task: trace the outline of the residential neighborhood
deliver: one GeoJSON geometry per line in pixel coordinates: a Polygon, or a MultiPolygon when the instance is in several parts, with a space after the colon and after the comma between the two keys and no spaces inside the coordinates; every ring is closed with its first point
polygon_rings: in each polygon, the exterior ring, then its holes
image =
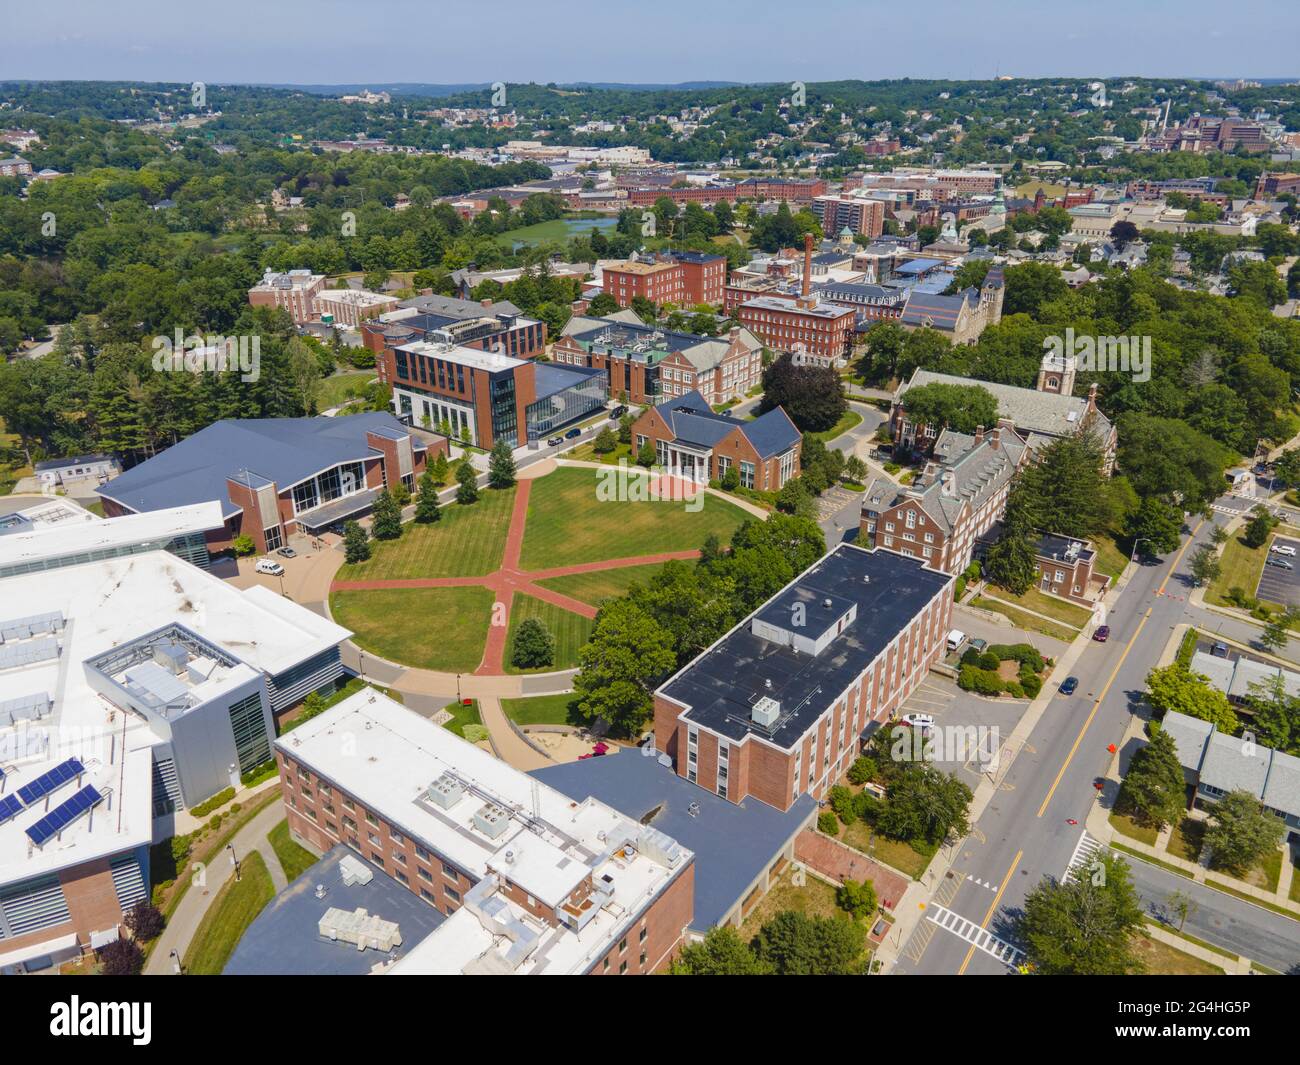
{"type": "MultiPolygon", "coordinates": [[[[134,976],[276,977],[283,1013],[317,1005],[300,976],[1088,976],[1066,993],[975,982],[967,1006],[1057,1015],[1087,1039],[1251,1039],[1286,1022],[1274,983],[1162,983],[1169,976],[1300,976],[1300,88],[1291,47],[1228,27],[1212,48],[1194,26],[1222,12],[1018,11],[993,2],[953,42],[894,9],[699,11],[551,15],[510,1],[491,17],[495,56],[468,56],[488,21],[446,5],[305,27],[238,1],[211,26],[182,13],[84,13],[93,54],[35,9],[14,14],[36,45],[1,82],[0,239],[0,974],[88,977],[23,983],[49,1033],[179,1046],[189,985],[134,976]],[[827,28],[871,24],[872,66],[828,50],[827,28]],[[1041,47],[1080,32],[1104,71],[1041,47]],[[255,51],[225,24],[259,19],[255,51]],[[186,63],[148,65],[172,47],[186,63]]],[[[352,992],[364,1008],[389,1006],[382,979],[352,992]]],[[[345,1026],[315,1011],[305,1048],[345,1026]]]]}

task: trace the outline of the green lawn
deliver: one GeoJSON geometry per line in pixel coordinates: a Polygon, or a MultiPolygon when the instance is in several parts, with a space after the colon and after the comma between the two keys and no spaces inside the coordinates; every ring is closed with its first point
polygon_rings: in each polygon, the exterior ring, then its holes
{"type": "Polygon", "coordinates": [[[1002,614],[1007,617],[1018,627],[1030,631],[1036,631],[1067,643],[1078,637],[1078,632],[1060,624],[1043,619],[1012,606],[981,596],[976,596],[971,605],[1002,614]]]}
{"type": "Polygon", "coordinates": [[[847,845],[914,879],[920,879],[938,847],[931,846],[924,841],[908,842],[889,840],[877,832],[872,840],[873,828],[868,824],[860,820],[844,828],[840,839],[847,845]]]}
{"type": "Polygon", "coordinates": [[[524,595],[515,595],[510,612],[510,628],[505,655],[505,670],[511,674],[544,672],[574,668],[578,665],[578,650],[590,637],[594,624],[592,620],[573,613],[547,602],[524,595]],[[512,665],[515,634],[524,620],[533,617],[540,619],[555,639],[555,659],[550,666],[534,669],[518,668],[512,665]]]}
{"type": "Polygon", "coordinates": [[[332,592],[329,602],[334,621],[354,631],[354,640],[362,649],[408,666],[448,672],[470,672],[479,667],[491,618],[494,595],[488,588],[469,586],[448,588],[392,589],[332,592]]]}
{"type": "Polygon", "coordinates": [[[1300,903],[1300,857],[1297,856],[1296,851],[1292,848],[1291,853],[1293,864],[1292,880],[1289,892],[1289,899],[1293,902],[1300,903]]]}
{"type": "Polygon", "coordinates": [[[477,502],[468,506],[452,505],[445,507],[438,522],[427,525],[406,523],[401,538],[391,541],[372,541],[372,557],[367,562],[342,566],[336,578],[341,581],[485,575],[500,568],[515,495],[514,488],[500,491],[483,490],[477,502]]]}
{"type": "Polygon", "coordinates": [[[741,509],[717,497],[705,494],[702,507],[697,500],[672,502],[599,501],[597,494],[599,471],[568,466],[537,480],[532,487],[521,564],[523,569],[541,569],[592,561],[699,548],[711,532],[725,542],[747,516],[741,509]]]}
{"type": "Polygon", "coordinates": [[[576,237],[588,237],[592,227],[607,235],[614,229],[610,215],[592,218],[570,217],[555,219],[506,231],[495,237],[496,242],[508,249],[517,241],[529,244],[549,242],[564,243],[576,237]]]}
{"type": "Polygon", "coordinates": [[[1019,597],[1001,588],[995,588],[993,593],[999,598],[1021,606],[1030,611],[1045,615],[1073,628],[1080,629],[1091,619],[1091,612],[1083,607],[1044,593],[1036,587],[1032,587],[1019,597]]]}
{"type": "Polygon", "coordinates": [[[274,896],[274,889],[270,875],[260,854],[253,851],[240,857],[241,879],[237,881],[232,877],[220,890],[207,911],[184,957],[184,970],[191,975],[220,975],[238,943],[253,921],[274,896]]]}
{"type": "Polygon", "coordinates": [[[1234,535],[1225,543],[1220,559],[1221,575],[1208,586],[1205,596],[1206,602],[1215,605],[1230,605],[1226,595],[1234,587],[1242,589],[1247,596],[1254,596],[1267,554],[1267,545],[1256,548],[1247,547],[1240,535],[1234,535]]]}
{"type": "Polygon", "coordinates": [[[278,823],[268,834],[268,839],[281,865],[287,880],[291,883],[304,873],[319,860],[314,854],[296,842],[292,837],[286,819],[278,823]]]}
{"type": "Polygon", "coordinates": [[[1094,538],[1092,542],[1096,552],[1094,567],[1098,572],[1110,576],[1114,581],[1118,578],[1129,562],[1129,557],[1119,546],[1110,534],[1102,533],[1094,538]]]}
{"type": "Polygon", "coordinates": [[[1189,861],[1197,861],[1201,852],[1206,826],[1205,822],[1185,817],[1180,823],[1174,826],[1167,849],[1170,854],[1189,861]]]}
{"type": "Polygon", "coordinates": [[[321,380],[317,401],[317,408],[323,411],[341,404],[346,400],[360,395],[367,383],[375,378],[374,371],[359,371],[361,372],[337,374],[321,380]]]}
{"type": "Polygon", "coordinates": [[[571,693],[550,695],[501,700],[502,709],[510,719],[520,726],[543,724],[581,724],[570,710],[570,704],[576,697],[571,693]]]}
{"type": "Polygon", "coordinates": [[[850,408],[840,418],[835,425],[826,431],[807,434],[816,438],[828,445],[833,439],[862,423],[862,415],[850,408]]]}
{"type": "Polygon", "coordinates": [[[482,721],[478,706],[477,700],[472,700],[468,706],[457,702],[450,703],[444,708],[453,718],[442,726],[464,740],[464,728],[468,725],[481,725],[482,721]]]}
{"type": "MultiPolygon", "coordinates": [[[[621,459],[625,460],[629,466],[635,465],[635,458],[631,453],[631,444],[618,444],[612,452],[601,454],[594,451],[594,441],[584,443],[565,456],[575,461],[597,462],[607,465],[618,466],[621,459]]],[[[617,423],[612,423],[615,428],[617,423]]]]}
{"type": "Polygon", "coordinates": [[[654,563],[649,565],[631,566],[546,579],[535,582],[540,586],[572,597],[598,607],[606,599],[624,595],[634,583],[645,584],[664,568],[662,563],[654,563]]]}
{"type": "Polygon", "coordinates": [[[1132,944],[1134,952],[1143,962],[1146,975],[1224,975],[1225,970],[1144,934],[1138,933],[1133,937],[1132,944]]]}
{"type": "Polygon", "coordinates": [[[1112,812],[1109,819],[1113,827],[1123,835],[1148,845],[1155,846],[1159,833],[1155,827],[1141,824],[1128,815],[1120,812],[1112,812]]]}

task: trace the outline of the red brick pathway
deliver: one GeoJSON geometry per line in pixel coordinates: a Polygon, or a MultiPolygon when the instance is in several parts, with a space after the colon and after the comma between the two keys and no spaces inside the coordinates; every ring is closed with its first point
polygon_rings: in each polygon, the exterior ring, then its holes
{"type": "Polygon", "coordinates": [[[822,834],[806,829],[795,840],[795,857],[823,875],[838,882],[851,878],[860,881],[871,880],[880,904],[892,910],[901,899],[909,881],[901,874],[885,868],[853,849],[822,834]]]}
{"type": "Polygon", "coordinates": [[[519,568],[532,480],[524,479],[518,482],[501,568],[484,576],[346,581],[334,581],[330,591],[346,591],[481,586],[494,591],[496,603],[504,605],[502,625],[490,625],[482,660],[475,671],[475,675],[499,675],[504,673],[504,656],[509,628],[509,617],[515,593],[527,595],[589,619],[596,617],[597,609],[590,604],[536,584],[540,580],[589,572],[699,558],[699,550],[689,550],[590,562],[525,572],[519,568]]]}

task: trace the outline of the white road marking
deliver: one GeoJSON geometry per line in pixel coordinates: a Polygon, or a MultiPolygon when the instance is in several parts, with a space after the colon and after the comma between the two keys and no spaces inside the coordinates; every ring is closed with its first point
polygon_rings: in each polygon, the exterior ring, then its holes
{"type": "Polygon", "coordinates": [[[1094,857],[1102,848],[1101,843],[1089,835],[1085,829],[1076,845],[1063,876],[1063,882],[1070,882],[1075,876],[1079,869],[1091,863],[1094,857]]]}
{"type": "Polygon", "coordinates": [[[945,930],[954,934],[983,952],[1010,966],[1015,966],[1024,955],[1022,951],[991,933],[974,922],[940,905],[932,904],[927,915],[929,920],[945,930]]]}

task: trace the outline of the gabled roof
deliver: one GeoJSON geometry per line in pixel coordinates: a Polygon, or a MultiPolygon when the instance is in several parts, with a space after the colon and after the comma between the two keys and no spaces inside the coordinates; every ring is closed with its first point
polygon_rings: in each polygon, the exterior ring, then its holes
{"type": "Polygon", "coordinates": [[[781,408],[776,408],[749,422],[713,412],[704,397],[696,390],[675,398],[655,408],[678,439],[710,449],[737,428],[763,459],[783,453],[799,441],[800,435],[793,423],[781,408]]]}
{"type": "Polygon", "coordinates": [[[942,331],[952,331],[956,326],[962,312],[969,304],[968,290],[951,296],[914,290],[909,295],[900,317],[900,322],[905,325],[929,325],[942,331]]]}
{"type": "MultiPolygon", "coordinates": [[[[377,432],[391,439],[410,433],[390,412],[368,412],[349,416],[221,420],[210,425],[99,487],[96,492],[139,513],[216,499],[227,519],[240,511],[229,499],[226,478],[246,476],[246,483],[262,485],[273,480],[280,491],[339,463],[364,460],[378,454],[366,443],[366,432],[377,432]]],[[[422,441],[412,438],[416,451],[425,449],[422,441]]]]}
{"type": "MultiPolygon", "coordinates": [[[[894,397],[895,403],[901,401],[908,390],[934,383],[942,383],[960,386],[980,386],[989,391],[997,402],[999,416],[1011,419],[1020,435],[1039,433],[1049,437],[1066,437],[1077,432],[1089,409],[1088,399],[1010,385],[917,369],[909,381],[900,386],[894,397]]],[[[1092,416],[1103,438],[1109,434],[1111,423],[1099,410],[1092,416]]]]}

